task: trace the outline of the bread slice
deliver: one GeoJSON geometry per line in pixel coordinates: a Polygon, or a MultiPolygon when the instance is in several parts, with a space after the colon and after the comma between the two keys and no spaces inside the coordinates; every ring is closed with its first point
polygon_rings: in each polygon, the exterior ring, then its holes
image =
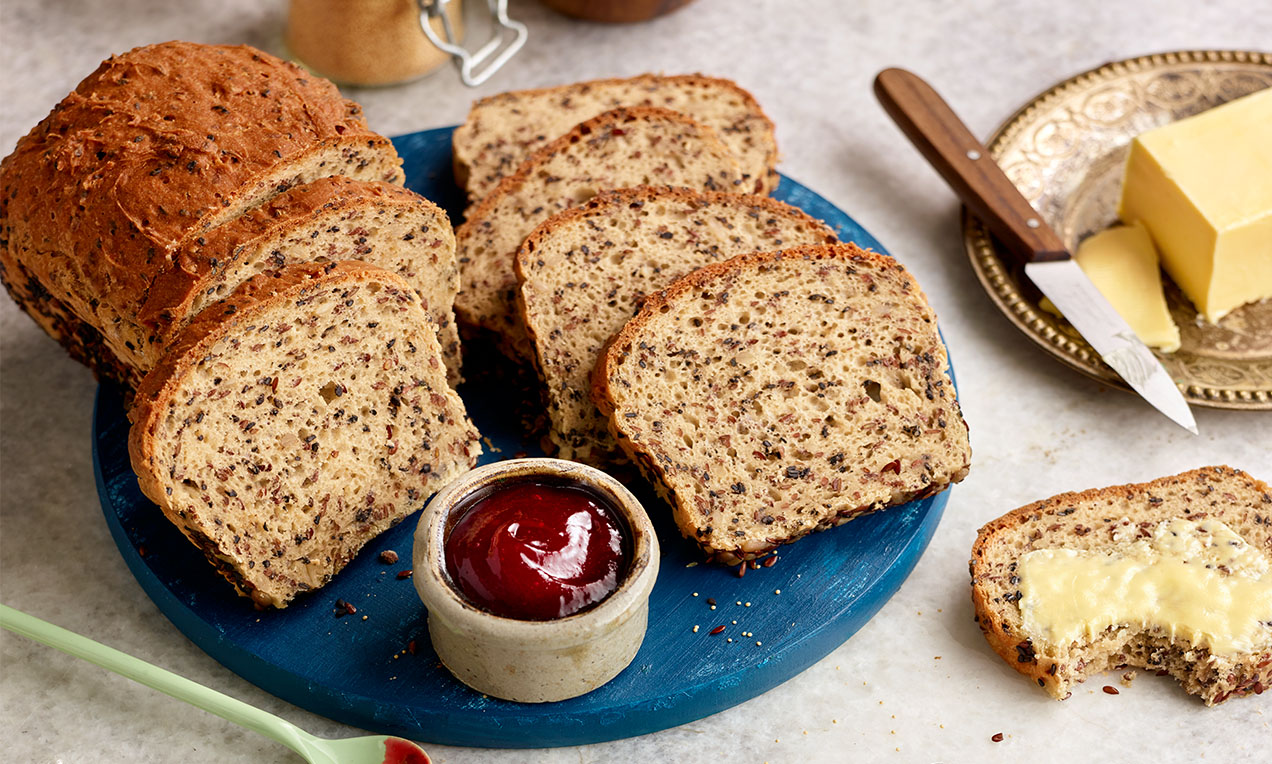
{"type": "Polygon", "coordinates": [[[193,317],[257,273],[295,263],[362,260],[398,274],[415,288],[436,327],[452,386],[459,383],[460,347],[452,308],[459,281],[454,236],[446,211],[411,191],[389,183],[361,181],[337,176],[294,187],[259,207],[217,227],[178,250],[173,265],[155,278],[138,318],[153,341],[141,346],[137,365],[143,373],[157,363],[160,352],[193,317]]]}
{"type": "Polygon", "coordinates": [[[76,343],[71,351],[105,374],[131,366],[126,359],[149,338],[130,318],[136,315],[156,273],[169,266],[179,248],[290,187],[331,175],[401,183],[400,160],[389,140],[369,130],[357,105],[341,97],[333,84],[251,47],[171,42],[143,47],[106,60],[33,129],[0,164],[0,274],[16,302],[58,340],[76,343]]]}
{"type": "Polygon", "coordinates": [[[237,589],[260,605],[283,607],[297,594],[325,585],[372,538],[418,509],[434,491],[473,465],[480,453],[478,434],[467,418],[462,400],[447,385],[439,346],[415,290],[398,276],[361,262],[294,265],[255,276],[224,301],[198,315],[139,388],[131,413],[130,456],[142,490],[237,589]]]}
{"type": "Polygon", "coordinates": [[[1113,625],[1092,638],[1052,645],[1044,635],[1031,634],[1025,629],[1018,572],[1019,560],[1030,551],[1044,549],[1084,550],[1113,554],[1124,553],[1135,540],[1151,537],[1159,525],[1174,518],[1222,521],[1272,564],[1272,493],[1267,484],[1228,466],[1213,466],[1143,483],[1061,494],[1017,509],[981,527],[971,553],[970,570],[976,618],[991,647],[1010,665],[1058,699],[1068,698],[1074,685],[1102,672],[1129,667],[1146,669],[1174,676],[1187,692],[1200,696],[1210,706],[1230,697],[1260,693],[1272,685],[1272,622],[1268,623],[1259,647],[1248,653],[1215,655],[1209,649],[1141,625],[1113,625]]]}
{"type": "Polygon", "coordinates": [[[967,475],[971,450],[933,311],[910,274],[893,259],[846,243],[742,255],[697,270],[650,297],[603,352],[593,375],[593,396],[618,442],[672,505],[679,530],[717,560],[730,563],[760,556],[781,545],[871,511],[933,495],[967,475]]]}
{"type": "Polygon", "coordinates": [[[749,193],[770,193],[778,186],[777,151],[773,125],[750,93],[728,80],[697,75],[664,76],[648,74],[626,79],[606,79],[535,90],[509,92],[477,100],[464,124],[454,131],[453,146],[456,179],[468,190],[470,202],[475,204],[496,188],[502,178],[513,173],[529,155],[576,125],[609,110],[622,107],[653,106],[679,111],[714,130],[737,158],[742,174],[742,189],[749,193]]]}
{"type": "Polygon", "coordinates": [[[634,315],[643,297],[697,268],[744,252],[777,250],[803,244],[823,244],[837,241],[833,229],[796,208],[767,197],[649,187],[604,193],[541,224],[524,242],[517,256],[518,305],[534,351],[535,364],[542,379],[551,426],[550,437],[560,457],[600,464],[625,459],[588,394],[591,371],[606,341],[634,315]]]}
{"type": "Polygon", "coordinates": [[[729,150],[719,141],[713,131],[676,112],[658,108],[644,107],[610,111],[583,123],[538,151],[482,201],[456,233],[462,287],[455,303],[457,316],[464,322],[495,331],[517,355],[530,354],[515,308],[516,280],[513,263],[518,247],[536,226],[558,212],[590,199],[602,190],[641,185],[670,185],[736,192],[740,190],[737,165],[729,150]]]}

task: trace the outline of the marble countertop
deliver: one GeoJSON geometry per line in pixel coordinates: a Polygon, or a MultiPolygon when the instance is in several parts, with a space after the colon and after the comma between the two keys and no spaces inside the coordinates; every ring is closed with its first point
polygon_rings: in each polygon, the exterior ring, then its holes
{"type": "MultiPolygon", "coordinates": [[[[974,450],[973,472],[955,489],[935,538],[906,584],[866,627],[811,669],[760,697],[705,719],[639,738],[569,749],[502,751],[426,746],[437,762],[998,761],[1068,762],[1076,760],[1265,761],[1272,730],[1272,694],[1207,708],[1169,680],[1143,675],[1114,697],[1099,690],[1117,677],[1090,682],[1059,704],[1025,681],[990,651],[971,618],[966,561],[977,527],[1010,508],[1066,490],[1140,481],[1208,464],[1227,463],[1272,480],[1272,414],[1195,409],[1201,435],[1194,438],[1127,393],[1106,388],[1050,360],[991,306],[962,254],[956,199],[875,104],[870,82],[880,68],[902,65],[929,78],[978,135],[986,135],[1019,105],[1059,80],[1106,61],[1179,48],[1268,48],[1272,19],[1245,0],[1002,2],[703,0],[649,24],[613,27],[573,22],[527,0],[513,1],[512,15],[529,23],[532,39],[511,66],[475,91],[463,87],[449,68],[403,87],[347,91],[364,105],[371,127],[390,135],[461,122],[473,98],[505,90],[647,71],[705,72],[732,78],[753,92],[777,124],[783,170],[854,216],[914,272],[938,312],[955,363],[974,450]]],[[[223,668],[180,634],[144,595],[119,556],[103,521],[94,487],[89,432],[95,382],[5,296],[0,308],[0,600],[276,713],[321,736],[346,736],[358,732],[283,702],[223,668]]],[[[0,634],[0,732],[6,761],[298,762],[286,749],[153,691],[5,632],[0,634]]],[[[103,58],[137,45],[177,38],[213,43],[247,43],[282,54],[283,0],[125,0],[100,4],[67,0],[5,0],[0,6],[0,153],[4,153],[103,58]]]]}

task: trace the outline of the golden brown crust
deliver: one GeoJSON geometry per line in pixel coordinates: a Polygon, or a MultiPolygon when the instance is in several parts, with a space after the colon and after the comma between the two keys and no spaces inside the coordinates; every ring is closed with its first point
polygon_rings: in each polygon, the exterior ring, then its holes
{"type": "MultiPolygon", "coordinates": [[[[657,106],[657,102],[652,94],[660,87],[668,85],[707,89],[719,89],[733,94],[742,104],[750,119],[756,121],[765,137],[762,142],[765,171],[748,191],[759,194],[770,193],[776,189],[780,179],[776,168],[779,158],[776,142],[773,138],[774,124],[751,94],[731,80],[704,75],[699,73],[667,76],[649,73],[630,78],[607,78],[559,86],[506,92],[482,98],[474,102],[467,119],[455,132],[453,162],[456,180],[462,188],[470,188],[472,164],[477,155],[490,148],[476,147],[476,154],[468,155],[475,150],[468,145],[474,142],[469,134],[479,129],[481,109],[505,102],[559,96],[567,102],[576,92],[619,86],[634,86],[652,93],[644,104],[613,103],[612,107],[637,107],[643,105],[657,106]]],[[[495,172],[503,177],[512,172],[524,158],[508,167],[496,166],[495,172]]],[[[470,201],[475,204],[485,197],[470,189],[470,201]]],[[[740,131],[742,126],[732,125],[734,131],[740,131]]],[[[544,137],[536,134],[535,139],[544,137]]]]}
{"type": "MultiPolygon", "coordinates": [[[[1225,480],[1238,480],[1257,495],[1261,493],[1265,514],[1242,510],[1224,520],[1256,547],[1266,549],[1272,541],[1272,491],[1267,484],[1231,467],[1220,465],[1205,467],[1139,484],[1128,484],[1064,493],[1017,508],[983,525],[972,547],[969,569],[972,581],[971,593],[976,620],[992,649],[1014,669],[1057,698],[1064,699],[1074,677],[1062,663],[1040,654],[1029,635],[1023,633],[1017,607],[1005,612],[1003,604],[994,600],[992,577],[996,576],[987,559],[996,545],[1006,543],[1005,537],[1015,534],[1029,536],[1028,543],[1031,548],[1051,548],[1065,545],[1065,539],[1045,536],[1058,530],[1058,520],[1067,524],[1076,519],[1086,519],[1104,501],[1134,497],[1152,505],[1154,493],[1168,488],[1196,486],[1205,492],[1225,480]]],[[[1257,655],[1250,661],[1252,672],[1248,677],[1228,677],[1239,686],[1232,694],[1258,693],[1272,684],[1272,653],[1257,655]]],[[[1182,506],[1161,510],[1180,516],[1206,517],[1214,508],[1182,506]]],[[[1206,695],[1207,704],[1220,702],[1228,696],[1206,695]]],[[[1078,529],[1091,529],[1090,535],[1097,535],[1100,530],[1093,525],[1078,529]]],[[[1122,521],[1119,513],[1108,511],[1118,517],[1099,520],[1122,521]]],[[[1132,524],[1141,518],[1130,517],[1132,524]]]]}
{"type": "MultiPolygon", "coordinates": [[[[402,174],[390,142],[366,128],[359,106],[342,98],[333,85],[290,64],[246,46],[215,46],[171,42],[139,48],[105,61],[35,127],[0,164],[0,228],[7,271],[18,262],[79,320],[113,333],[113,316],[135,316],[155,274],[168,267],[173,251],[225,217],[233,217],[248,200],[270,196],[296,183],[295,166],[336,162],[375,167],[385,163],[385,180],[399,182],[402,174]]],[[[121,348],[129,339],[106,337],[121,348]]],[[[334,164],[319,174],[340,172],[334,164]]]]}

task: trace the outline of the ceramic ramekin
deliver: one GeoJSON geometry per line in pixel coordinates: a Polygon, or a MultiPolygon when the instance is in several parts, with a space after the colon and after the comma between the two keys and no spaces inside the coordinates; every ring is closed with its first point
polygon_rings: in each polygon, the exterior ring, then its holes
{"type": "Polygon", "coordinates": [[[649,599],[659,568],[659,549],[654,529],[640,503],[614,478],[586,465],[557,459],[535,458],[497,462],[474,469],[444,487],[425,507],[414,537],[413,561],[415,586],[428,611],[429,636],[441,661],[461,682],[486,695],[521,702],[557,701],[585,694],[614,678],[632,661],[645,635],[649,599]],[[464,600],[446,574],[444,541],[472,493],[505,482],[536,478],[579,483],[598,493],[619,513],[631,545],[630,563],[616,590],[593,608],[565,617],[546,621],[519,620],[493,615],[464,600]]]}

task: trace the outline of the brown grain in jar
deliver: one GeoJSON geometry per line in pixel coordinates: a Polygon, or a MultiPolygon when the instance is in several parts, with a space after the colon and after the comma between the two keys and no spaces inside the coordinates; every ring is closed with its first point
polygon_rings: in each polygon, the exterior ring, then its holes
{"type": "MultiPolygon", "coordinates": [[[[433,46],[419,26],[419,9],[415,0],[291,0],[288,19],[287,44],[292,54],[309,68],[339,83],[355,85],[388,85],[411,80],[433,71],[448,60],[449,56],[433,46]]],[[[446,6],[455,34],[462,37],[462,2],[455,0],[446,6]]],[[[440,22],[435,20],[432,27],[444,38],[440,22]]]]}

